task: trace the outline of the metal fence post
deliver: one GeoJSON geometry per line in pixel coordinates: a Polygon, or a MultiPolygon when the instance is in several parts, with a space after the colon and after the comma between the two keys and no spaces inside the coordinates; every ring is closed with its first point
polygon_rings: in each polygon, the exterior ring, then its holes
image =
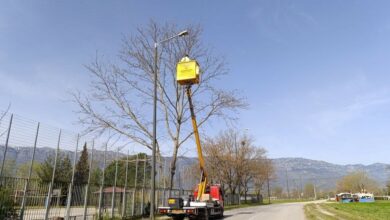
{"type": "Polygon", "coordinates": [[[158,207],[160,203],[158,202],[163,199],[161,199],[162,195],[162,191],[160,190],[162,174],[162,164],[160,156],[159,159],[159,169],[157,170],[157,174],[156,178],[158,179],[156,190],[156,202],[155,209],[157,210],[158,207]]]}
{"type": "Polygon", "coordinates": [[[163,198],[162,205],[165,206],[165,205],[166,201],[165,203],[166,199],[166,190],[164,187],[163,192],[163,198]]]}
{"type": "Polygon", "coordinates": [[[49,190],[46,201],[45,214],[45,220],[47,220],[49,216],[50,208],[51,198],[54,185],[55,176],[57,164],[58,157],[59,151],[59,149],[61,138],[62,129],[61,131],[60,129],[58,139],[56,152],[55,155],[54,163],[53,167],[52,178],[49,186],[49,190]]]}
{"type": "Polygon", "coordinates": [[[129,154],[129,150],[127,153],[126,163],[125,174],[125,180],[123,196],[122,201],[122,215],[121,213],[122,219],[126,214],[126,210],[125,212],[126,206],[126,193],[127,189],[128,175],[128,170],[129,154]]]}
{"type": "Polygon", "coordinates": [[[137,180],[138,164],[138,155],[137,153],[136,159],[136,163],[135,178],[134,188],[133,195],[132,211],[132,216],[134,216],[135,212],[135,200],[137,184],[137,180]]]}
{"type": "Polygon", "coordinates": [[[69,185],[68,195],[67,200],[66,217],[66,218],[64,219],[69,220],[70,214],[70,209],[72,197],[72,192],[74,183],[75,167],[76,169],[77,154],[79,142],[80,136],[78,133],[77,138],[76,147],[74,155],[73,165],[72,176],[71,183],[69,185]]]}
{"type": "Polygon", "coordinates": [[[92,143],[91,157],[89,166],[88,181],[86,186],[85,191],[84,206],[83,219],[86,220],[87,212],[87,206],[89,194],[89,188],[91,176],[92,168],[93,155],[94,147],[94,140],[92,143]]]}
{"type": "Polygon", "coordinates": [[[115,171],[114,186],[112,188],[112,193],[111,210],[111,218],[114,218],[115,199],[116,189],[117,180],[118,168],[118,162],[119,148],[118,148],[116,156],[115,167],[115,171]]]}
{"type": "Polygon", "coordinates": [[[33,153],[31,161],[31,165],[30,166],[28,178],[25,184],[22,201],[20,213],[20,220],[23,220],[24,216],[25,207],[26,201],[26,196],[28,188],[29,183],[31,176],[34,162],[36,149],[37,145],[38,137],[39,133],[40,123],[38,122],[35,139],[33,153]]]}
{"type": "Polygon", "coordinates": [[[3,170],[5,165],[6,155],[8,147],[9,139],[12,125],[13,119],[13,114],[11,114],[9,125],[8,127],[6,140],[5,144],[5,148],[3,156],[2,164],[0,172],[0,181],[1,179],[0,186],[2,182],[3,173],[3,170]]]}
{"type": "MultiPolygon", "coordinates": [[[[169,199],[172,195],[173,185],[174,187],[174,180],[173,179],[175,178],[172,178],[173,183],[169,183],[172,185],[172,189],[171,187],[169,187],[168,192],[168,197],[169,199]]],[[[169,179],[171,179],[169,175],[168,176],[169,182],[171,182],[171,180],[169,179]]],[[[172,160],[172,158],[170,162],[169,162],[171,166],[172,160]]],[[[171,170],[169,167],[168,170],[171,170]]]]}
{"type": "Polygon", "coordinates": [[[179,193],[179,197],[183,196],[182,195],[181,190],[182,190],[181,179],[181,170],[180,169],[181,168],[177,169],[178,173],[177,178],[178,176],[178,183],[179,193]]]}
{"type": "Polygon", "coordinates": [[[164,162],[163,173],[164,178],[163,179],[164,182],[163,183],[164,191],[163,206],[166,206],[166,200],[167,202],[166,193],[166,177],[165,173],[166,165],[166,158],[164,158],[164,162]]]}
{"type": "Polygon", "coordinates": [[[100,220],[102,216],[101,213],[103,198],[103,194],[104,182],[105,176],[106,162],[106,158],[108,142],[107,142],[105,146],[103,167],[101,183],[99,195],[99,199],[98,214],[98,219],[100,220]]]}
{"type": "Polygon", "coordinates": [[[154,201],[155,207],[154,205],[155,210],[157,210],[158,198],[158,192],[157,190],[157,195],[155,197],[154,201]]]}
{"type": "Polygon", "coordinates": [[[143,175],[144,178],[143,179],[142,194],[141,209],[141,213],[143,213],[144,209],[144,193],[145,189],[146,175],[146,162],[147,158],[145,154],[144,162],[144,166],[143,175]]]}

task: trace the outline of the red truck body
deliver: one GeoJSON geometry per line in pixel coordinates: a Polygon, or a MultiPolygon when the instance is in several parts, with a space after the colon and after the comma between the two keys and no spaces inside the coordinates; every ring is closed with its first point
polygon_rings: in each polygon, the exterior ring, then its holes
{"type": "Polygon", "coordinates": [[[223,196],[223,192],[219,184],[214,184],[207,187],[205,192],[203,196],[204,201],[194,201],[193,198],[196,198],[198,194],[198,187],[196,187],[194,191],[192,201],[191,199],[184,201],[180,198],[171,198],[167,201],[172,201],[172,204],[168,204],[168,207],[159,207],[158,209],[160,214],[165,214],[171,217],[175,220],[181,220],[187,217],[190,219],[200,219],[219,218],[223,217],[224,207],[223,196]]]}

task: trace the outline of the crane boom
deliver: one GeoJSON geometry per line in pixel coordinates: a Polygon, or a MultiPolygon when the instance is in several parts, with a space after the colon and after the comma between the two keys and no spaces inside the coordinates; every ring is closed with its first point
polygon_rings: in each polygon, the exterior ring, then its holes
{"type": "Polygon", "coordinates": [[[188,98],[191,115],[192,122],[197,149],[198,158],[199,162],[199,167],[201,172],[201,176],[200,181],[198,186],[198,190],[197,201],[201,200],[202,196],[204,193],[206,188],[207,182],[207,173],[205,169],[205,164],[199,135],[197,123],[191,96],[191,85],[187,85],[186,87],[186,91],[188,98]]]}
{"type": "Polygon", "coordinates": [[[222,218],[224,210],[224,200],[223,191],[220,184],[208,184],[208,175],[206,171],[205,163],[203,155],[194,108],[192,101],[191,85],[200,83],[200,71],[199,66],[196,60],[191,60],[186,54],[177,65],[177,81],[179,85],[185,86],[186,92],[188,98],[191,117],[196,144],[200,171],[201,171],[200,181],[193,195],[189,195],[187,200],[185,201],[180,197],[168,197],[168,207],[163,206],[159,208],[159,213],[168,215],[174,219],[178,219],[181,220],[187,217],[191,219],[201,219],[208,220],[213,217],[222,218]]]}

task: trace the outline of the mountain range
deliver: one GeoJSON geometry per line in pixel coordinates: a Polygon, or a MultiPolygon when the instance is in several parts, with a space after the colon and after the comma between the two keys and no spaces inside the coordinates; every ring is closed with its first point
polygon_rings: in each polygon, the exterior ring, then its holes
{"type": "MultiPolygon", "coordinates": [[[[351,172],[356,171],[365,171],[369,177],[375,180],[383,187],[390,178],[390,164],[376,163],[368,165],[358,164],[341,165],[330,163],[323,161],[300,158],[290,158],[281,158],[271,159],[275,169],[271,182],[272,186],[279,186],[283,188],[287,188],[287,184],[291,189],[295,187],[298,188],[307,183],[312,183],[316,185],[316,187],[326,190],[332,189],[335,187],[337,180],[351,172]]],[[[15,161],[16,167],[20,165],[31,161],[33,151],[33,147],[9,147],[7,151],[7,158],[15,161]]],[[[43,162],[48,155],[55,155],[55,149],[51,148],[36,148],[35,161],[43,162]]],[[[182,172],[187,167],[197,162],[197,158],[185,157],[179,157],[177,166],[182,172]]],[[[94,159],[98,162],[100,167],[103,167],[104,151],[94,150],[94,159]]],[[[116,158],[116,152],[112,151],[108,151],[106,156],[108,163],[116,158]]],[[[73,158],[74,153],[71,151],[62,150],[61,153],[73,158]]],[[[0,161],[2,160],[4,152],[4,146],[0,146],[0,161]]],[[[170,158],[168,157],[164,160],[168,161],[164,172],[168,173],[168,169],[170,158]]],[[[124,157],[124,154],[119,154],[119,157],[124,157]]]]}

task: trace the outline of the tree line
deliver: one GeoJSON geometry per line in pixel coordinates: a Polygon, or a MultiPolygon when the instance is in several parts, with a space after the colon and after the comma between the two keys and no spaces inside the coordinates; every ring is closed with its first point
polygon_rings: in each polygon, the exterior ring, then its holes
{"type": "MultiPolygon", "coordinates": [[[[117,186],[124,186],[127,169],[127,174],[128,186],[131,187],[136,184],[143,184],[145,179],[146,187],[149,183],[151,167],[148,157],[145,153],[140,153],[138,154],[120,158],[110,161],[104,169],[105,174],[104,183],[105,186],[114,186],[116,166],[118,167],[117,180],[117,186]],[[136,168],[138,171],[137,176],[137,180],[135,181],[136,168]],[[125,161],[129,159],[129,163],[125,161]]],[[[87,145],[85,143],[77,161],[74,174],[74,185],[84,185],[88,183],[89,172],[91,173],[90,184],[96,186],[100,186],[102,182],[103,167],[99,166],[101,161],[93,160],[92,163],[92,169],[90,169],[90,161],[87,145]]],[[[67,187],[70,182],[71,182],[73,171],[72,159],[69,154],[61,154],[60,152],[57,159],[53,183],[63,185],[62,187],[67,187]]],[[[51,154],[41,163],[34,161],[31,178],[36,179],[41,183],[49,184],[52,180],[54,167],[55,155],[51,154]]],[[[16,165],[14,160],[7,160],[4,172],[4,177],[10,177],[27,178],[31,164],[30,162],[21,165],[15,170],[16,165]]]]}

